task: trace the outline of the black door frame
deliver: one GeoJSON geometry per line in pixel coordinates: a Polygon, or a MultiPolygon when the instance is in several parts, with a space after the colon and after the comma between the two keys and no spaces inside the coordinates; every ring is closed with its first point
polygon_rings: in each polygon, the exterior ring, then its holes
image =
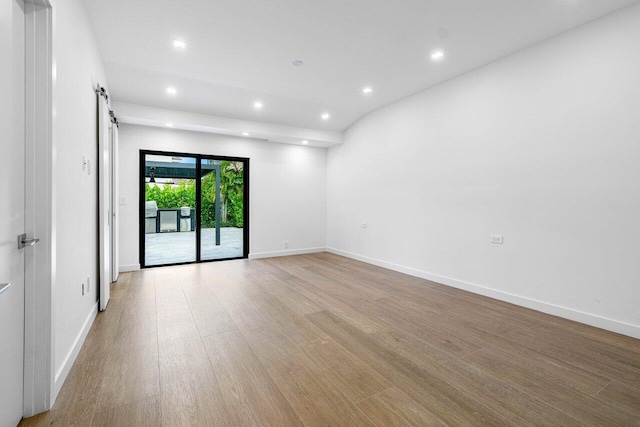
{"type": "Polygon", "coordinates": [[[220,156],[216,155],[148,150],[139,150],[139,256],[140,268],[147,268],[221,261],[237,259],[248,259],[249,251],[249,173],[250,159],[241,157],[220,156]],[[145,265],[145,205],[146,197],[145,178],[146,162],[145,160],[147,155],[159,155],[171,157],[188,157],[196,159],[196,178],[195,182],[196,186],[196,261],[152,265],[149,266],[145,265]],[[201,168],[202,160],[215,160],[243,162],[243,199],[243,256],[239,257],[205,260],[201,260],[201,177],[201,168]]]}

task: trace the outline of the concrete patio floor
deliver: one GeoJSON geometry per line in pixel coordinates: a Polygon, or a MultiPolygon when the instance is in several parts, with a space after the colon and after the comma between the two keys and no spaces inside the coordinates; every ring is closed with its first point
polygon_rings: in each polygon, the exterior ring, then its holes
{"type": "MultiPolygon", "coordinates": [[[[196,258],[196,232],[169,232],[162,233],[145,234],[145,265],[148,266],[169,264],[185,262],[194,262],[196,258]]],[[[207,229],[202,229],[202,244],[201,259],[206,260],[243,257],[243,228],[226,227],[221,229],[221,246],[215,246],[215,228],[207,229]]]]}

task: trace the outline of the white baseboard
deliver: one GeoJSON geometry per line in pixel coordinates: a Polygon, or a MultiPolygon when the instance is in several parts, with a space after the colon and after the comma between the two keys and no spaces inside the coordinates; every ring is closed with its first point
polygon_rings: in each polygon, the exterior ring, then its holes
{"type": "Polygon", "coordinates": [[[98,312],[98,302],[92,307],[92,308],[83,325],[71,348],[67,354],[61,366],[56,373],[53,394],[51,401],[51,406],[53,407],[54,402],[66,379],[68,374],[80,351],[88,333],[98,312]]]}
{"type": "Polygon", "coordinates": [[[395,264],[334,248],[327,248],[327,252],[353,259],[410,275],[492,298],[552,315],[564,318],[603,329],[640,339],[640,325],[635,325],[561,306],[546,302],[525,297],[467,282],[395,264]]]}
{"type": "Polygon", "coordinates": [[[140,264],[133,264],[131,265],[123,265],[119,266],[119,272],[121,273],[125,272],[136,271],[140,270],[140,264]]]}
{"type": "Polygon", "coordinates": [[[321,247],[317,248],[295,249],[289,250],[268,252],[250,253],[249,255],[249,259],[256,259],[276,257],[296,255],[315,253],[328,251],[326,247],[321,247]]]}

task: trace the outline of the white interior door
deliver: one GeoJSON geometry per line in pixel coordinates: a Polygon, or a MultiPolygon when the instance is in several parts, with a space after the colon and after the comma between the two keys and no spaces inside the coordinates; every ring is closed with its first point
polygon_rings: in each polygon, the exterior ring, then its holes
{"type": "Polygon", "coordinates": [[[24,232],[25,226],[25,62],[25,24],[24,5],[21,0],[2,0],[0,4],[0,92],[0,284],[0,427],[15,427],[23,416],[23,365],[24,341],[24,252],[32,248],[18,249],[17,236],[24,232]]]}
{"type": "Polygon", "coordinates": [[[110,158],[111,154],[111,129],[112,124],[110,119],[108,106],[104,98],[98,96],[98,103],[99,107],[98,126],[98,169],[99,191],[98,197],[99,203],[99,228],[100,290],[99,303],[100,311],[105,311],[110,298],[111,268],[111,223],[112,219],[111,214],[111,162],[110,158]]]}
{"type": "Polygon", "coordinates": [[[116,282],[119,274],[119,240],[118,236],[119,224],[119,202],[118,179],[118,125],[112,125],[111,140],[111,188],[112,192],[111,203],[112,218],[111,227],[111,250],[112,254],[111,259],[112,282],[116,282]]]}

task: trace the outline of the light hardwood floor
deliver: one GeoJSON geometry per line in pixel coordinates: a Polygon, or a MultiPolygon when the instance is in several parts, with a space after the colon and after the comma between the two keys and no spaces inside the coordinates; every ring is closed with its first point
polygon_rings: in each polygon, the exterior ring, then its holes
{"type": "Polygon", "coordinates": [[[52,411],[23,421],[21,425],[199,426],[394,425],[491,425],[548,426],[571,425],[617,426],[640,425],[640,341],[326,253],[261,260],[244,260],[144,270],[120,275],[107,310],[98,315],[52,411]]]}

